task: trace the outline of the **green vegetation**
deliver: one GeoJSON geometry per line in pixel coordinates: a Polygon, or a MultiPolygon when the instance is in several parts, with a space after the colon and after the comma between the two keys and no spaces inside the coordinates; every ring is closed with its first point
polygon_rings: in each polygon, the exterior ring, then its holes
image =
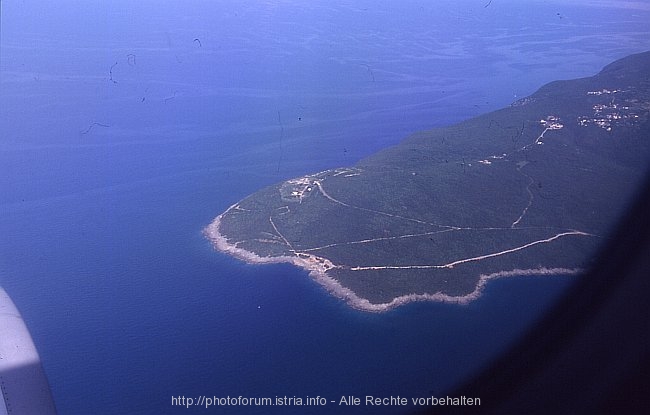
{"type": "Polygon", "coordinates": [[[414,294],[442,294],[456,298],[475,293],[481,276],[507,271],[553,269],[554,273],[571,272],[585,265],[625,206],[647,169],[650,152],[650,51],[617,61],[593,77],[570,81],[553,82],[509,107],[448,127],[414,134],[399,145],[383,150],[351,167],[325,171],[268,187],[242,200],[219,217],[217,233],[231,246],[265,257],[281,257],[307,259],[298,264],[328,278],[374,304],[386,304],[399,297],[414,294]],[[309,265],[328,260],[334,266],[325,270],[309,265]]]}

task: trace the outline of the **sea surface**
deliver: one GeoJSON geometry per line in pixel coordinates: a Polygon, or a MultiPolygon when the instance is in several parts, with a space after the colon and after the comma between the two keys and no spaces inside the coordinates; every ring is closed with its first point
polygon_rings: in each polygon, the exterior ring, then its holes
{"type": "MultiPolygon", "coordinates": [[[[3,0],[1,9],[0,68],[0,282],[22,312],[39,350],[59,414],[261,413],[378,413],[376,407],[335,407],[342,396],[411,397],[439,396],[490,361],[535,322],[577,277],[531,277],[490,282],[482,298],[466,306],[417,302],[380,315],[355,311],[327,293],[301,270],[288,265],[249,265],[214,251],[201,231],[214,217],[245,196],[274,183],[313,172],[350,164],[419,130],[446,125],[511,104],[547,82],[593,75],[612,60],[650,49],[650,3],[638,1],[486,1],[137,1],[106,2],[3,0]],[[172,397],[216,397],[326,397],[326,407],[174,407],[172,397]]],[[[403,413],[405,408],[390,407],[383,413],[403,413]]]]}

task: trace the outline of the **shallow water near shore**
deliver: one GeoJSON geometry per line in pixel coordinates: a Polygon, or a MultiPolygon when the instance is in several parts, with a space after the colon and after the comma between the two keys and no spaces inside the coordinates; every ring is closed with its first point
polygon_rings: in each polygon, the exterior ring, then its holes
{"type": "MultiPolygon", "coordinates": [[[[157,180],[129,189],[108,191],[47,201],[13,214],[11,225],[3,223],[12,238],[3,244],[3,252],[14,252],[14,264],[21,263],[21,279],[6,279],[3,283],[16,299],[30,327],[43,359],[59,408],[63,413],[114,412],[152,413],[168,411],[172,396],[210,396],[291,397],[322,396],[336,400],[345,395],[405,396],[409,398],[439,394],[483,364],[525,328],[575,277],[530,277],[490,282],[481,298],[465,306],[418,302],[382,314],[358,312],[329,294],[303,271],[287,264],[249,265],[214,251],[200,231],[212,209],[211,205],[189,203],[210,184],[190,175],[182,178],[157,180]],[[20,259],[21,254],[38,259],[29,264],[20,259]],[[78,401],[77,396],[93,396],[92,400],[78,401]]],[[[269,409],[242,407],[234,413],[264,413],[269,409]]],[[[301,407],[287,407],[288,413],[303,413],[301,407]]],[[[355,413],[372,413],[372,408],[355,409],[355,413]]]]}
{"type": "MultiPolygon", "coordinates": [[[[116,414],[205,413],[206,408],[173,406],[171,397],[326,397],[326,408],[309,408],[321,413],[378,413],[375,407],[332,407],[342,396],[423,397],[441,394],[493,358],[528,328],[578,277],[570,276],[508,278],[489,282],[480,298],[464,306],[419,301],[384,313],[362,313],[329,294],[304,271],[288,264],[250,265],[216,251],[201,231],[229,206],[261,188],[294,177],[350,164],[419,130],[449,124],[505,106],[551,80],[590,76],[615,59],[650,48],[646,27],[650,11],[645,9],[564,7],[539,1],[531,11],[513,3],[473,4],[459,9],[455,1],[436,7],[414,2],[389,10],[368,2],[317,2],[304,11],[291,2],[230,3],[184,2],[151,11],[143,2],[110,2],[116,9],[91,9],[71,1],[44,6],[36,14],[27,2],[3,1],[1,64],[0,179],[0,282],[24,315],[40,354],[60,414],[116,414]],[[123,5],[133,19],[121,19],[123,5]]],[[[228,413],[306,413],[305,407],[239,407],[208,409],[228,413]]]]}

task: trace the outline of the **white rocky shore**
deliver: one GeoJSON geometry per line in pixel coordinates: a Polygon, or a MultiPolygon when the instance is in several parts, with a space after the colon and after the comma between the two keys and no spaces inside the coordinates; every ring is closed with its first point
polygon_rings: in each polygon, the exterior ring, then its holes
{"type": "Polygon", "coordinates": [[[573,275],[582,271],[577,268],[554,268],[516,269],[480,275],[474,291],[460,296],[453,296],[439,292],[431,294],[410,294],[399,296],[386,303],[372,303],[350,289],[343,286],[335,279],[328,275],[328,270],[337,267],[327,259],[302,253],[292,256],[260,256],[254,253],[238,247],[231,243],[220,231],[220,225],[222,216],[237,205],[233,205],[223,214],[219,215],[204,230],[205,236],[212,242],[215,249],[251,264],[289,263],[307,270],[310,276],[331,294],[343,300],[351,307],[365,312],[385,312],[407,303],[422,301],[429,301],[460,304],[467,304],[479,298],[488,282],[494,279],[521,276],[546,276],[573,275]]]}

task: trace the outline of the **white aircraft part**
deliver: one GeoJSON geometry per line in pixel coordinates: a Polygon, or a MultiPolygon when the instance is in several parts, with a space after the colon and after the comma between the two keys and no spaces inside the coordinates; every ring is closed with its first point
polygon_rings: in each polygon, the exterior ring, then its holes
{"type": "Polygon", "coordinates": [[[28,330],[19,312],[5,290],[0,287],[0,393],[2,397],[0,401],[0,415],[7,415],[22,414],[55,415],[56,411],[47,380],[43,371],[39,356],[28,330]]]}

